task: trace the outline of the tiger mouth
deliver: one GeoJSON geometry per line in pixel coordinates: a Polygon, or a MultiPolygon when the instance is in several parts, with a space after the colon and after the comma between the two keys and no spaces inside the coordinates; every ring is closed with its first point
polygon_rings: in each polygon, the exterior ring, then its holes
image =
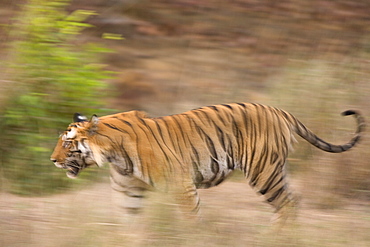
{"type": "Polygon", "coordinates": [[[70,178],[76,178],[80,172],[83,168],[83,166],[81,166],[77,161],[74,161],[70,162],[67,166],[66,164],[66,168],[68,171],[67,170],[66,175],[70,178]]]}
{"type": "Polygon", "coordinates": [[[83,167],[76,162],[69,162],[68,164],[64,163],[55,163],[55,165],[59,168],[67,170],[66,175],[70,178],[76,178],[80,172],[83,168],[83,167]]]}
{"type": "Polygon", "coordinates": [[[68,178],[72,178],[73,179],[77,177],[80,171],[80,169],[71,168],[67,168],[68,170],[66,173],[66,174],[68,178]]]}

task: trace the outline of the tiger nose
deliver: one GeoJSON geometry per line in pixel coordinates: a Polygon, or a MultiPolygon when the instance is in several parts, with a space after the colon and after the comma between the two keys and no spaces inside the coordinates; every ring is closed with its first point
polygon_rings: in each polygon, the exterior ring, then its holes
{"type": "Polygon", "coordinates": [[[57,160],[52,158],[50,159],[53,163],[57,162],[57,160]]]}

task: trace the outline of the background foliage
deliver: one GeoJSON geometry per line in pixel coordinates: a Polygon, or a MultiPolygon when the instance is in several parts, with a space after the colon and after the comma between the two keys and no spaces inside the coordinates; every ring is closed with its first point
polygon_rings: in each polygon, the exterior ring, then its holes
{"type": "Polygon", "coordinates": [[[60,170],[56,169],[49,160],[50,155],[58,137],[58,132],[63,131],[72,117],[73,112],[81,112],[85,114],[102,113],[103,98],[106,85],[103,81],[110,75],[104,70],[104,66],[98,62],[99,53],[108,51],[95,45],[79,45],[78,40],[80,32],[90,25],[82,22],[95,12],[78,10],[69,15],[64,11],[69,1],[63,0],[33,0],[24,6],[20,16],[11,27],[12,46],[14,56],[9,65],[11,84],[7,92],[8,96],[6,106],[2,111],[0,122],[2,133],[2,141],[0,145],[2,176],[6,180],[1,184],[13,192],[25,194],[49,193],[70,185],[71,181],[60,174],[60,170]]]}

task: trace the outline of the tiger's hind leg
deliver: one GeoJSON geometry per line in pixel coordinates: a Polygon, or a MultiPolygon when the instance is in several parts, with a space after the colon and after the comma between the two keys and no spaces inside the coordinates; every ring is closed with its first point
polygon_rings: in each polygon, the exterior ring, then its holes
{"type": "Polygon", "coordinates": [[[274,164],[272,165],[265,165],[263,169],[260,173],[255,175],[255,178],[252,177],[250,181],[250,185],[260,194],[265,198],[266,202],[273,206],[275,209],[275,213],[272,219],[272,223],[277,229],[287,224],[288,219],[289,222],[294,221],[296,217],[298,201],[290,189],[286,178],[284,169],[285,165],[274,164]]]}
{"type": "Polygon", "coordinates": [[[278,229],[286,225],[294,222],[297,216],[297,214],[298,200],[291,193],[288,188],[284,188],[283,194],[287,193],[287,196],[285,200],[279,204],[280,203],[275,204],[268,202],[276,209],[274,214],[271,220],[272,224],[278,229]]]}

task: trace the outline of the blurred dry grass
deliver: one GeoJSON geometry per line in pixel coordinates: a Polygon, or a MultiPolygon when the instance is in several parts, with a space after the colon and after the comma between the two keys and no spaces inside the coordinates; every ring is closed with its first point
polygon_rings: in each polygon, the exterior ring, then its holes
{"type": "MultiPolygon", "coordinates": [[[[354,201],[338,209],[319,209],[309,204],[305,198],[302,203],[297,221],[293,226],[289,225],[277,235],[270,233],[269,222],[272,212],[271,208],[262,202],[248,186],[246,182],[235,182],[229,181],[216,188],[207,190],[200,190],[202,202],[203,223],[192,222],[183,218],[174,205],[163,203],[162,195],[150,194],[143,213],[134,218],[124,218],[111,203],[111,191],[108,180],[104,183],[95,185],[72,193],[41,198],[23,198],[4,193],[0,195],[0,246],[7,246],[145,246],[295,246],[368,246],[370,239],[368,233],[370,229],[370,211],[368,205],[360,201],[354,201]]],[[[298,192],[306,185],[297,183],[293,186],[298,192]]]]}
{"type": "MultiPolygon", "coordinates": [[[[204,105],[242,101],[270,104],[290,111],[323,139],[336,143],[342,143],[350,139],[355,127],[354,119],[341,117],[339,113],[347,109],[359,109],[368,120],[370,115],[368,96],[370,92],[369,76],[370,52],[369,22],[370,5],[369,1],[326,1],[322,0],[276,1],[259,1],[247,0],[225,1],[212,0],[202,1],[179,0],[171,1],[93,1],[79,0],[73,2],[71,9],[93,9],[102,14],[90,20],[97,28],[90,30],[81,38],[81,42],[104,42],[115,51],[104,59],[121,76],[110,82],[118,88],[107,101],[110,107],[122,110],[138,109],[147,111],[154,116],[176,113],[204,105]],[[126,39],[122,41],[100,40],[103,32],[121,33],[126,39]]],[[[172,205],[161,204],[160,196],[152,195],[143,214],[136,219],[122,219],[110,202],[110,189],[107,181],[83,190],[45,198],[23,198],[4,193],[0,194],[0,246],[272,246],[369,246],[370,240],[370,184],[369,141],[366,133],[359,146],[345,154],[326,154],[310,146],[300,139],[295,152],[290,158],[289,172],[295,190],[302,200],[296,225],[284,231],[278,236],[267,234],[273,210],[251,191],[240,176],[224,183],[220,187],[200,191],[203,204],[204,223],[200,225],[185,221],[172,205]]],[[[1,10],[1,23],[7,23],[7,15],[11,15],[15,10],[8,0],[1,10]]],[[[2,39],[1,47],[6,47],[6,39],[2,39]]]]}

